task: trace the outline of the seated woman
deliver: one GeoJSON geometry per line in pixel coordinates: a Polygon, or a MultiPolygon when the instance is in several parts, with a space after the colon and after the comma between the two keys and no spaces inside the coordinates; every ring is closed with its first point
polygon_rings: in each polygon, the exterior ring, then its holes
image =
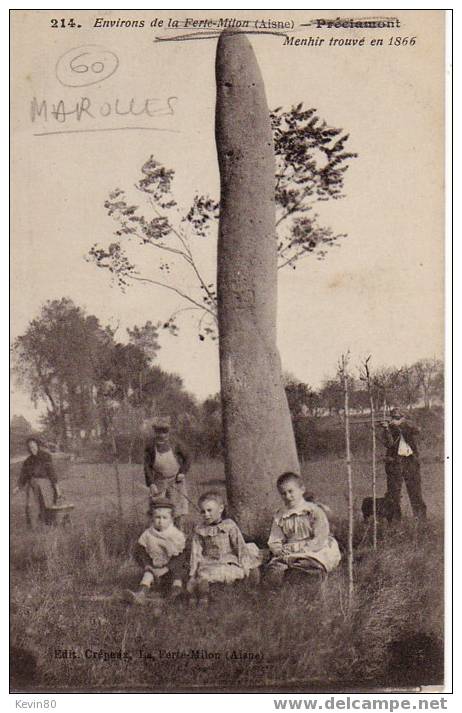
{"type": "Polygon", "coordinates": [[[40,441],[34,437],[29,437],[26,444],[30,454],[23,464],[17,486],[14,491],[25,489],[26,493],[26,517],[28,525],[32,527],[40,522],[47,524],[52,524],[49,515],[49,510],[58,500],[61,496],[57,480],[57,476],[53,466],[51,454],[42,449],[40,441]]]}
{"type": "Polygon", "coordinates": [[[280,476],[277,481],[277,487],[285,506],[275,514],[269,538],[268,545],[272,556],[267,568],[267,584],[281,584],[286,572],[291,569],[319,570],[323,575],[338,567],[341,557],[337,542],[330,534],[329,523],[324,509],[314,502],[310,502],[305,499],[305,488],[299,475],[289,472],[280,476]]]}

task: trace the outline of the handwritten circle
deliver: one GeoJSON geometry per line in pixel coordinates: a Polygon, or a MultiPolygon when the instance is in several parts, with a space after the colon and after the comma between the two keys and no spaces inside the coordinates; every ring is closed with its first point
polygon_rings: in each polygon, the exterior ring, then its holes
{"type": "Polygon", "coordinates": [[[99,83],[107,79],[115,73],[119,65],[119,59],[115,53],[99,45],[84,45],[65,52],[58,60],[56,66],[56,77],[61,84],[68,87],[84,87],[99,83]]]}

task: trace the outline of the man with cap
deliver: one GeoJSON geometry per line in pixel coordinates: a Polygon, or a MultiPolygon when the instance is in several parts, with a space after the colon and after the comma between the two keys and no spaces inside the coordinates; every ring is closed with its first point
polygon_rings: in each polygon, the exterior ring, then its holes
{"type": "Polygon", "coordinates": [[[414,515],[419,521],[424,521],[426,517],[426,506],[422,496],[419,456],[416,440],[416,436],[421,430],[406,417],[399,408],[392,408],[390,413],[391,421],[382,423],[384,443],[386,447],[385,468],[387,479],[387,496],[392,506],[392,519],[401,520],[401,495],[402,485],[404,480],[414,515]]]}
{"type": "Polygon", "coordinates": [[[175,511],[175,524],[181,528],[183,518],[188,512],[188,503],[185,476],[189,469],[191,462],[188,454],[183,447],[170,441],[170,418],[163,416],[155,419],[153,424],[154,436],[146,443],[144,459],[144,469],[146,484],[149,488],[152,502],[160,498],[166,498],[173,504],[175,511]]]}

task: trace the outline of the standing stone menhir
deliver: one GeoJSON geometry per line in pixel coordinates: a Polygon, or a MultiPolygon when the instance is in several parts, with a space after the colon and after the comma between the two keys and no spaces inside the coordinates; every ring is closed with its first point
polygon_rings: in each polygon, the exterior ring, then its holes
{"type": "Polygon", "coordinates": [[[227,489],[232,512],[245,535],[261,540],[268,532],[274,508],[279,506],[274,484],[278,475],[287,470],[300,472],[289,410],[282,382],[280,360],[276,344],[277,264],[274,193],[275,189],[275,164],[271,125],[262,77],[250,42],[244,34],[225,32],[219,37],[216,60],[217,101],[216,106],[216,140],[221,181],[221,193],[218,250],[218,304],[221,387],[225,441],[225,462],[227,489]]]}

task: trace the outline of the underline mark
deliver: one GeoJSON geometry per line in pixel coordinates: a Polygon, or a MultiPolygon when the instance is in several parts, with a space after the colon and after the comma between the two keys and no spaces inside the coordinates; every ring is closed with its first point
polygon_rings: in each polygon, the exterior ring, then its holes
{"type": "Polygon", "coordinates": [[[175,133],[180,133],[180,130],[154,127],[138,127],[127,126],[123,127],[102,128],[86,129],[65,129],[56,131],[35,133],[34,136],[44,136],[64,134],[88,133],[101,132],[107,132],[131,130],[132,131],[155,131],[175,133]]]}

